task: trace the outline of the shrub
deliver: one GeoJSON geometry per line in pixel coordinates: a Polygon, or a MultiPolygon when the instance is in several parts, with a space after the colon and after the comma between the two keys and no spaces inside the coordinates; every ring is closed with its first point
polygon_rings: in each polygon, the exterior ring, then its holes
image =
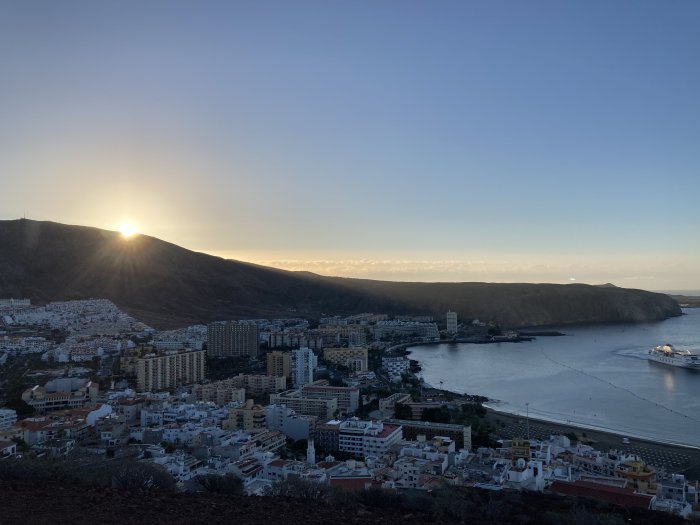
{"type": "Polygon", "coordinates": [[[0,480],[5,481],[37,481],[41,480],[48,481],[73,482],[75,478],[67,473],[60,463],[54,461],[42,459],[25,459],[9,459],[0,461],[0,480]]]}
{"type": "Polygon", "coordinates": [[[245,495],[243,483],[239,478],[232,474],[227,474],[223,475],[206,475],[198,476],[194,479],[201,486],[204,491],[208,492],[232,495],[245,495]]]}
{"type": "Polygon", "coordinates": [[[122,490],[152,490],[156,489],[165,490],[172,490],[175,485],[174,479],[165,471],[153,465],[146,463],[127,463],[117,468],[112,475],[112,487],[122,490]]]}
{"type": "Polygon", "coordinates": [[[276,496],[289,497],[299,499],[323,499],[330,495],[331,489],[326,485],[298,478],[288,478],[288,479],[276,482],[267,490],[266,495],[271,496],[276,496]]]}

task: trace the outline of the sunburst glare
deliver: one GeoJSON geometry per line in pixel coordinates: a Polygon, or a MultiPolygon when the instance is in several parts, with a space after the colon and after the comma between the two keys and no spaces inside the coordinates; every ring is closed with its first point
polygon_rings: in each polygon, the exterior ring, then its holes
{"type": "Polygon", "coordinates": [[[133,236],[138,233],[138,229],[132,224],[126,223],[119,226],[118,231],[121,233],[123,237],[128,238],[132,237],[133,236]]]}

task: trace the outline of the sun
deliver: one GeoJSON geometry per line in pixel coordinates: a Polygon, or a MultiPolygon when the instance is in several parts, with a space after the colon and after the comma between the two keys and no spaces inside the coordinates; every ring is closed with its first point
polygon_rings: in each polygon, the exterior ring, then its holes
{"type": "Polygon", "coordinates": [[[129,238],[133,236],[138,233],[138,229],[132,224],[125,223],[119,226],[118,230],[124,238],[129,238]]]}

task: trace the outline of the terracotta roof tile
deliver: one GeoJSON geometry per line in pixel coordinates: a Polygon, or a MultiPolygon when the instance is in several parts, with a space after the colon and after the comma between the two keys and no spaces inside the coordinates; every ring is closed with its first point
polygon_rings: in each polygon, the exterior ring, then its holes
{"type": "Polygon", "coordinates": [[[647,495],[634,493],[631,489],[628,489],[586,481],[565,482],[557,480],[551,485],[551,491],[556,493],[588,497],[608,502],[627,507],[648,508],[653,495],[647,495]]]}

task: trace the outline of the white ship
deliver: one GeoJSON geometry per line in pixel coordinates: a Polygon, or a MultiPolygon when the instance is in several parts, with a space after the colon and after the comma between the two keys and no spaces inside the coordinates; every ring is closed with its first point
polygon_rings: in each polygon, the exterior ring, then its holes
{"type": "Polygon", "coordinates": [[[662,346],[658,346],[649,350],[648,353],[648,359],[654,361],[674,366],[700,370],[700,355],[692,353],[688,350],[675,350],[672,345],[667,344],[662,346]]]}

